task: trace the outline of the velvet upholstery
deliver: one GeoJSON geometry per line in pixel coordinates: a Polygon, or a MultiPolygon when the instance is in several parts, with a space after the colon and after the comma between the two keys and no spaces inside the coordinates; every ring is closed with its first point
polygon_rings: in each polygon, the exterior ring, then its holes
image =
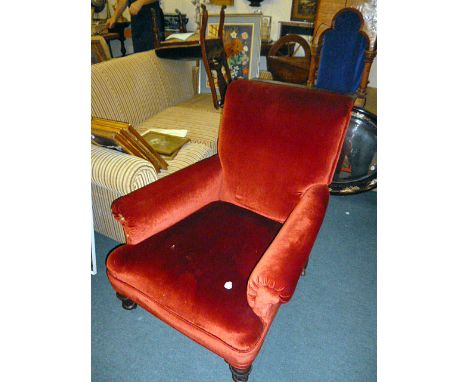
{"type": "Polygon", "coordinates": [[[219,155],[200,162],[116,200],[112,207],[115,218],[122,223],[128,242],[110,253],[107,262],[109,280],[116,291],[132,300],[173,327],[225,359],[233,367],[245,369],[253,363],[280,305],[290,300],[323,220],[329,196],[328,185],[332,179],[354,101],[350,97],[316,90],[250,81],[238,80],[229,86],[226,96],[219,141],[219,155]],[[232,289],[224,288],[227,281],[232,281],[232,289]]]}
{"type": "Polygon", "coordinates": [[[266,322],[271,319],[276,304],[288,302],[292,296],[302,270],[306,262],[321,225],[328,204],[329,194],[328,185],[319,184],[312,186],[306,191],[296,207],[288,218],[274,241],[266,251],[250,276],[248,284],[248,302],[255,313],[266,322]]]}
{"type": "Polygon", "coordinates": [[[355,93],[359,86],[361,80],[364,63],[364,55],[369,43],[365,36],[359,32],[362,21],[359,15],[353,10],[345,9],[336,16],[334,23],[334,28],[324,33],[323,38],[323,44],[320,55],[320,60],[317,78],[316,87],[342,93],[355,93]]]}
{"type": "Polygon", "coordinates": [[[210,202],[218,200],[221,183],[221,169],[218,157],[214,156],[199,162],[173,174],[167,176],[140,189],[116,200],[112,205],[112,211],[115,217],[123,226],[127,244],[135,244],[152,235],[169,227],[210,202]]]}
{"type": "Polygon", "coordinates": [[[313,184],[329,184],[338,159],[344,132],[348,124],[351,101],[342,96],[327,92],[319,92],[304,88],[294,88],[287,86],[258,82],[253,86],[245,81],[230,87],[230,97],[225,101],[218,150],[223,170],[223,184],[222,199],[255,211],[278,221],[283,222],[291,212],[304,192],[313,184]]]}
{"type": "Polygon", "coordinates": [[[240,351],[247,351],[254,347],[263,333],[264,325],[260,319],[249,306],[246,297],[247,281],[253,269],[280,229],[281,224],[250,211],[228,203],[217,201],[209,204],[198,211],[167,229],[134,246],[119,247],[109,259],[107,266],[109,275],[128,285],[138,285],[139,292],[152,297],[163,309],[173,313],[176,319],[183,319],[191,323],[195,330],[209,332],[214,336],[222,339],[228,345],[240,351]],[[225,289],[225,282],[232,282],[232,289],[225,289]]]}

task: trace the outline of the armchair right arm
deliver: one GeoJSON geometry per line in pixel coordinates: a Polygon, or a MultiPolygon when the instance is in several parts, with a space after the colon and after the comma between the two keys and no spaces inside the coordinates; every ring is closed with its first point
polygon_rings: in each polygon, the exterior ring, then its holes
{"type": "Polygon", "coordinates": [[[276,305],[288,302],[293,294],[303,268],[309,255],[322,223],[329,200],[329,190],[326,184],[314,185],[305,192],[300,201],[288,218],[278,234],[253,271],[248,281],[247,294],[248,303],[252,309],[263,321],[268,322],[276,310],[276,305]]]}

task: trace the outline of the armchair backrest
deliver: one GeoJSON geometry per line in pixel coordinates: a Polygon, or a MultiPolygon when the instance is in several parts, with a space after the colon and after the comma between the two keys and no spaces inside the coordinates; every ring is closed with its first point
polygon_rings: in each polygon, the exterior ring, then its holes
{"type": "Polygon", "coordinates": [[[249,209],[272,219],[282,222],[286,219],[298,202],[302,194],[314,184],[330,184],[332,179],[352,110],[353,98],[324,91],[286,85],[280,85],[255,81],[238,80],[230,84],[226,97],[219,137],[219,153],[224,179],[222,199],[249,209]]]}

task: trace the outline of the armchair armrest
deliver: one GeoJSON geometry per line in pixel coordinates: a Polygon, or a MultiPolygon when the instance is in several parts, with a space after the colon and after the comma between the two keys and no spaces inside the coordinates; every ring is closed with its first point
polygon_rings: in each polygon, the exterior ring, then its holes
{"type": "Polygon", "coordinates": [[[248,282],[247,295],[248,302],[253,311],[264,321],[269,321],[276,310],[275,305],[288,302],[293,294],[303,268],[309,255],[318,233],[324,217],[329,198],[329,190],[327,185],[319,184],[311,187],[304,193],[299,203],[289,216],[280,231],[251,274],[248,282]]]}
{"type": "Polygon", "coordinates": [[[124,195],[136,190],[158,179],[157,174],[153,166],[147,160],[106,148],[100,147],[95,145],[91,145],[92,175],[91,173],[92,182],[111,190],[115,191],[121,195],[124,195]]]}
{"type": "Polygon", "coordinates": [[[115,200],[112,205],[112,211],[116,219],[122,224],[128,244],[136,244],[149,237],[169,227],[209,203],[218,200],[221,186],[222,172],[218,156],[213,156],[174,173],[136,191],[115,200]]]}

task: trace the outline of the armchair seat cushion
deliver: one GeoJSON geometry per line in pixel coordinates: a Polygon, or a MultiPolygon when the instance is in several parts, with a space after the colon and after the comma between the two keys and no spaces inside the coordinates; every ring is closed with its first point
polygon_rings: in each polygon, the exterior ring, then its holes
{"type": "Polygon", "coordinates": [[[112,252],[107,260],[108,276],[115,289],[143,306],[151,312],[198,342],[216,344],[210,349],[228,359],[225,351],[247,353],[258,348],[267,329],[265,325],[249,306],[246,297],[247,284],[250,274],[280,229],[281,224],[250,211],[229,203],[218,201],[209,204],[173,226],[135,245],[124,245],[112,252]]]}

